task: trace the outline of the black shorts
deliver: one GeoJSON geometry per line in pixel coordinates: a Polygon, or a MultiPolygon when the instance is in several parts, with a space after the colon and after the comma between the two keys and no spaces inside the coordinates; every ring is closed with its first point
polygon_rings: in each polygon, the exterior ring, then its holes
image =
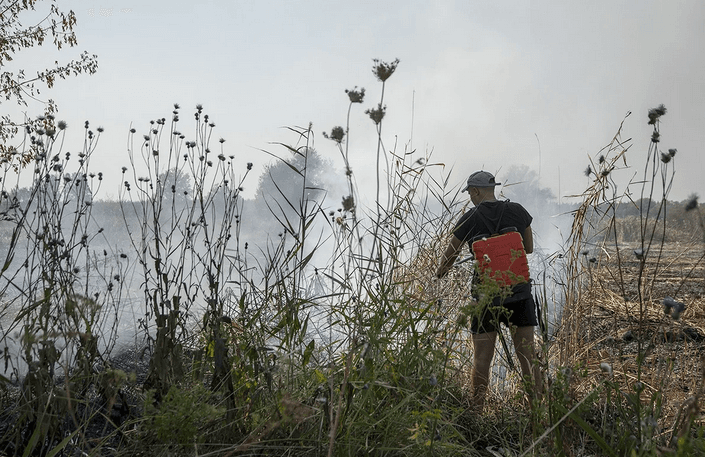
{"type": "Polygon", "coordinates": [[[529,293],[527,298],[507,303],[497,303],[497,300],[488,306],[478,315],[473,315],[471,322],[471,332],[475,334],[492,332],[498,330],[501,322],[508,326],[511,324],[518,327],[531,326],[537,326],[538,322],[536,314],[536,306],[532,295],[529,293]]]}

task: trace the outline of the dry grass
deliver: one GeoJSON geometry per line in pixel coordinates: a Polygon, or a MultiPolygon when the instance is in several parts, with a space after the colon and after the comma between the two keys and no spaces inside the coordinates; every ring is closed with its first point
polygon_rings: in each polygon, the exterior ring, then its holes
{"type": "MultiPolygon", "coordinates": [[[[646,305],[643,318],[639,319],[639,303],[635,300],[639,262],[633,257],[620,263],[625,285],[624,294],[618,280],[616,255],[607,255],[589,272],[591,287],[587,288],[581,299],[590,303],[590,313],[582,316],[577,337],[581,343],[573,355],[573,361],[582,361],[589,371],[580,390],[589,390],[606,376],[599,367],[604,361],[613,367],[615,378],[626,386],[630,386],[639,379],[647,386],[642,395],[645,399],[658,390],[663,394],[663,413],[661,426],[667,429],[686,400],[697,395],[703,387],[703,355],[705,351],[705,268],[702,263],[703,243],[670,243],[665,245],[661,265],[655,276],[652,268],[647,267],[645,276],[652,277],[644,298],[646,305]],[[686,309],[679,320],[674,320],[665,314],[662,302],[665,296],[671,296],[686,304],[686,309]],[[642,368],[638,368],[639,341],[644,353],[642,368]]],[[[631,252],[630,246],[625,246],[625,252],[631,252]]]]}

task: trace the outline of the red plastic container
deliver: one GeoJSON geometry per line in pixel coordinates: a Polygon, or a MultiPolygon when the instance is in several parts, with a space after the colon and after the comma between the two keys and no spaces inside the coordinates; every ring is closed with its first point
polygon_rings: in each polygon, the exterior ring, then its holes
{"type": "Polygon", "coordinates": [[[487,274],[490,278],[495,280],[502,286],[511,286],[529,281],[529,270],[527,258],[520,233],[516,232],[510,232],[504,234],[481,239],[472,243],[472,249],[480,272],[483,276],[487,274]]]}

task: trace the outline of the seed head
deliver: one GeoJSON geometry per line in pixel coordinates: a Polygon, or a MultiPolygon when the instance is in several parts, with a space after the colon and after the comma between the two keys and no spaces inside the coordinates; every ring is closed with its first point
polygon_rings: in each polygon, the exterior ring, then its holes
{"type": "Polygon", "coordinates": [[[247,165],[247,169],[248,171],[252,170],[253,164],[252,162],[248,162],[247,165]]]}
{"type": "Polygon", "coordinates": [[[354,198],[352,195],[351,195],[344,197],[342,200],[342,205],[344,210],[347,211],[353,211],[355,207],[355,203],[354,198]]]}
{"type": "Polygon", "coordinates": [[[654,143],[658,143],[660,140],[660,134],[658,131],[654,130],[652,134],[651,141],[654,143]]]}
{"type": "Polygon", "coordinates": [[[649,120],[648,124],[650,125],[654,125],[658,120],[661,116],[666,114],[667,110],[663,104],[662,104],[657,107],[658,108],[653,108],[649,110],[648,115],[649,120]]]}
{"type": "Polygon", "coordinates": [[[668,149],[668,154],[671,156],[669,157],[674,157],[676,155],[677,151],[677,149],[673,148],[672,149],[668,149]]]}
{"type": "Polygon", "coordinates": [[[386,105],[384,106],[378,103],[378,107],[374,109],[369,109],[365,111],[365,114],[368,114],[375,124],[378,125],[380,124],[385,115],[386,109],[386,105]]]}
{"type": "Polygon", "coordinates": [[[661,160],[664,164],[669,163],[672,157],[670,154],[668,154],[661,152],[661,160]]]}
{"type": "Polygon", "coordinates": [[[349,99],[351,103],[362,103],[364,99],[365,91],[364,87],[363,89],[361,87],[359,91],[356,85],[355,88],[351,90],[346,89],[345,91],[348,95],[349,99]]]}
{"type": "Polygon", "coordinates": [[[392,76],[396,69],[399,62],[400,62],[398,58],[389,63],[381,61],[378,59],[373,59],[374,64],[372,71],[379,81],[384,82],[392,76]]]}
{"type": "Polygon", "coordinates": [[[335,126],[331,131],[330,135],[324,133],[325,137],[334,141],[339,144],[342,143],[343,139],[344,139],[345,133],[344,129],[340,126],[335,126]]]}
{"type": "Polygon", "coordinates": [[[65,121],[61,120],[57,123],[57,127],[61,130],[65,130],[67,127],[67,123],[65,121]]]}
{"type": "Polygon", "coordinates": [[[585,176],[588,177],[592,174],[592,169],[590,165],[588,165],[584,172],[585,176]]]}
{"type": "Polygon", "coordinates": [[[100,126],[96,129],[98,133],[100,133],[104,132],[104,127],[100,126]]]}

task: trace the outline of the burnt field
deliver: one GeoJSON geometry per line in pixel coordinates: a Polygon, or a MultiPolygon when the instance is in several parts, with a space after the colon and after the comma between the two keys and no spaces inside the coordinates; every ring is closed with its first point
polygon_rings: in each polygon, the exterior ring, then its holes
{"type": "Polygon", "coordinates": [[[586,392],[608,379],[612,379],[626,392],[637,392],[644,404],[659,409],[658,434],[669,438],[678,437],[686,415],[696,424],[702,423],[699,413],[702,402],[705,337],[705,268],[703,264],[705,246],[701,241],[687,242],[669,242],[654,247],[642,256],[637,244],[624,244],[618,249],[606,247],[598,258],[584,259],[588,272],[583,281],[584,288],[580,298],[580,316],[574,316],[580,323],[573,347],[573,362],[586,369],[586,374],[576,386],[576,390],[586,392]],[[664,305],[664,300],[668,297],[686,306],[680,315],[664,305]]]}

